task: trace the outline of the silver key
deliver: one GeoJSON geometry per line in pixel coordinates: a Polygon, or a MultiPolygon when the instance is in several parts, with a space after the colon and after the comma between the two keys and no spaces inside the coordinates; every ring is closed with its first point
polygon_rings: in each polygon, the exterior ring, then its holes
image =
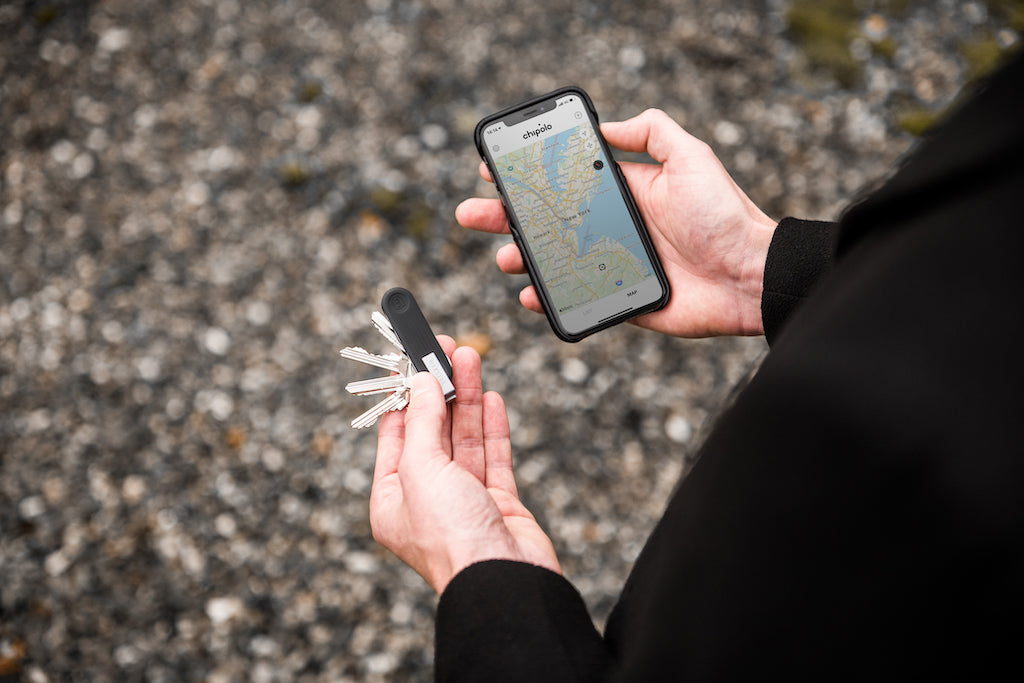
{"type": "Polygon", "coordinates": [[[400,392],[395,392],[391,394],[386,398],[352,421],[351,425],[353,428],[360,429],[367,427],[375,423],[379,417],[388,412],[403,409],[408,403],[408,390],[400,392]]]}
{"type": "Polygon", "coordinates": [[[382,393],[389,394],[384,399],[352,421],[351,427],[360,429],[373,425],[379,417],[388,412],[403,409],[408,403],[409,391],[415,370],[401,343],[387,318],[378,312],[374,312],[371,318],[372,325],[390,343],[398,349],[401,353],[376,354],[359,347],[346,347],[339,352],[342,357],[398,374],[353,382],[346,385],[346,390],[355,395],[370,395],[382,393]]]}
{"type": "Polygon", "coordinates": [[[405,355],[405,348],[395,332],[389,320],[380,312],[374,311],[371,316],[371,322],[381,335],[385,338],[405,355]]]}
{"type": "Polygon", "coordinates": [[[386,377],[374,378],[350,383],[344,388],[351,393],[357,395],[370,395],[380,393],[410,389],[411,377],[401,374],[386,377]]]}
{"type": "Polygon", "coordinates": [[[397,354],[392,354],[380,355],[371,353],[359,347],[346,347],[340,351],[340,355],[346,358],[394,372],[404,373],[404,366],[409,364],[408,358],[403,355],[397,354]]]}

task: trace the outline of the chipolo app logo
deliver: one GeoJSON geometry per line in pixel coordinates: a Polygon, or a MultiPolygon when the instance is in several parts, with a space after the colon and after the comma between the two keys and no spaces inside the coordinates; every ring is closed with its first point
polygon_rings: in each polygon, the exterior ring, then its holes
{"type": "Polygon", "coordinates": [[[539,137],[542,133],[552,129],[552,124],[546,124],[539,126],[536,130],[524,132],[523,139],[527,140],[532,137],[539,137]]]}

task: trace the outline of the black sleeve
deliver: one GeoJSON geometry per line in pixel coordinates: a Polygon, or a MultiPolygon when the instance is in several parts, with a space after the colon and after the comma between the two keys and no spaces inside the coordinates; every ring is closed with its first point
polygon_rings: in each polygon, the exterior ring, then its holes
{"type": "Polygon", "coordinates": [[[834,223],[786,218],[780,222],[774,234],[766,260],[761,306],[763,324],[767,341],[772,344],[795,309],[804,301],[820,278],[831,269],[838,225],[834,223]]]}
{"type": "Polygon", "coordinates": [[[523,682],[559,681],[569,682],[602,680],[610,664],[610,659],[580,595],[566,579],[544,568],[522,563],[493,560],[472,565],[461,572],[452,580],[439,601],[436,622],[435,676],[437,683],[454,681],[523,682]]]}

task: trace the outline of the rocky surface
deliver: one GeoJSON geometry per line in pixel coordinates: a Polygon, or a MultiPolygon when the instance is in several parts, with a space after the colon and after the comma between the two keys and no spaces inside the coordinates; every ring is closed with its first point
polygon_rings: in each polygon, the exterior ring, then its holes
{"type": "Polygon", "coordinates": [[[465,196],[493,191],[479,180],[471,133],[477,118],[524,97],[571,82],[587,88],[606,121],[660,106],[713,146],[737,181],[768,213],[830,219],[862,188],[882,177],[914,141],[899,125],[906,104],[938,111],[952,100],[972,70],[961,45],[983,38],[1011,47],[1018,37],[999,2],[895,3],[900,11],[858,14],[856,36],[841,39],[863,74],[853,85],[817,68],[788,27],[790,4],[776,0],[592,2],[231,0],[48,2],[28,0],[0,5],[0,615],[0,680],[429,681],[435,597],[420,578],[373,542],[366,515],[376,432],[347,426],[369,403],[344,393],[344,383],[373,374],[336,355],[345,344],[386,350],[368,322],[385,289],[400,284],[416,293],[432,326],[484,352],[485,387],[502,391],[510,408],[521,491],[550,533],[567,571],[601,624],[638,550],[710,422],[767,349],[761,339],[675,340],[624,325],[570,346],[555,339],[543,319],[517,307],[522,278],[506,278],[492,263],[501,238],[467,233],[453,223],[453,207],[465,196]]]}

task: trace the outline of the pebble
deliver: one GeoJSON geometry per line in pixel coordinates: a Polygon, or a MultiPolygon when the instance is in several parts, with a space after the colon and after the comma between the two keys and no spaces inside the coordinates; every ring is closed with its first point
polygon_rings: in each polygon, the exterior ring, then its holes
{"type": "Polygon", "coordinates": [[[739,144],[743,138],[743,130],[737,125],[728,121],[723,120],[716,123],[714,127],[713,133],[715,140],[723,145],[732,146],[739,144]]]}
{"type": "Polygon", "coordinates": [[[21,500],[18,506],[18,510],[22,517],[26,519],[31,519],[42,515],[45,511],[45,504],[42,496],[30,496],[21,500]]]}
{"type": "Polygon", "coordinates": [[[112,27],[105,30],[97,43],[97,49],[103,52],[117,52],[126,48],[131,43],[131,33],[128,29],[117,27],[112,27]]]}
{"type": "Polygon", "coordinates": [[[561,375],[565,380],[573,384],[580,384],[584,382],[589,375],[589,368],[585,362],[577,358],[569,358],[562,361],[561,375]]]}
{"type": "Polygon", "coordinates": [[[219,597],[210,599],[206,605],[205,612],[215,626],[219,626],[239,617],[243,614],[245,607],[243,602],[237,597],[230,596],[228,597],[219,597]]]}
{"type": "Polygon", "coordinates": [[[443,127],[437,124],[427,124],[420,130],[420,138],[427,148],[436,150],[444,147],[448,141],[448,133],[443,127]]]}
{"type": "Polygon", "coordinates": [[[666,433],[671,440],[676,443],[686,443],[690,438],[692,434],[692,427],[690,421],[683,416],[679,415],[671,415],[667,420],[665,424],[665,429],[666,433]]]}
{"type": "Polygon", "coordinates": [[[226,331],[218,327],[213,327],[206,330],[203,337],[203,342],[204,346],[209,352],[219,356],[225,355],[229,350],[231,343],[230,337],[226,331]]]}

